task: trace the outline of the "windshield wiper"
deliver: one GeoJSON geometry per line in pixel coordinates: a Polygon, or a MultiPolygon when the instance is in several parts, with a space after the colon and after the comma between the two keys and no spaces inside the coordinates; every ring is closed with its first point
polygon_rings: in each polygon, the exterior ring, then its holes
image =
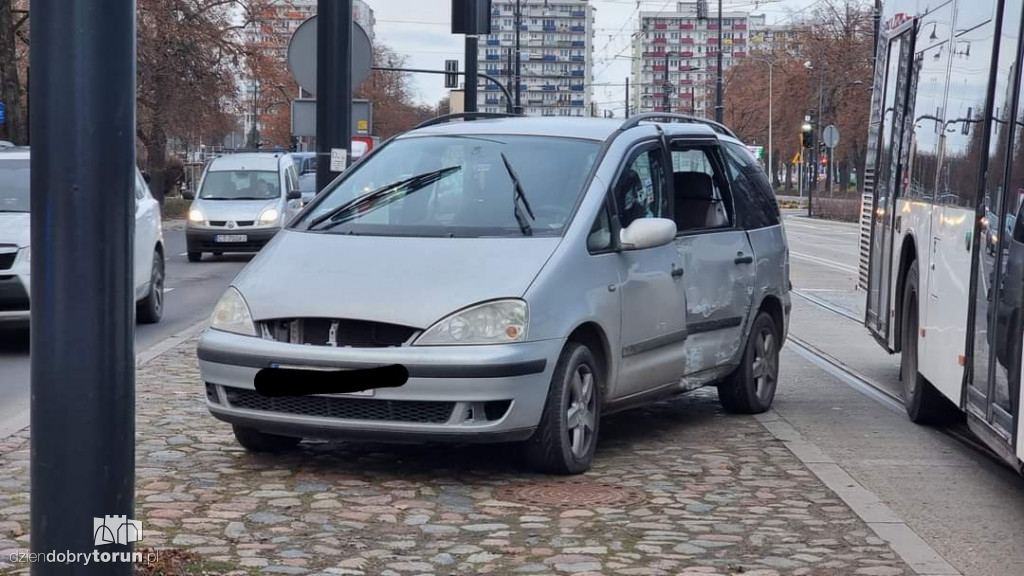
{"type": "Polygon", "coordinates": [[[313,219],[306,230],[320,229],[325,230],[350,220],[355,215],[389,204],[430,185],[452,174],[461,170],[461,166],[454,166],[410,177],[382,187],[353,199],[324,214],[313,219]],[[319,229],[324,222],[329,225],[319,229]]]}
{"type": "Polygon", "coordinates": [[[514,209],[515,217],[522,233],[525,236],[532,236],[532,227],[527,220],[520,207],[520,202],[525,209],[531,220],[536,220],[521,184],[520,180],[511,164],[502,151],[501,157],[511,180],[514,186],[514,209]]]}

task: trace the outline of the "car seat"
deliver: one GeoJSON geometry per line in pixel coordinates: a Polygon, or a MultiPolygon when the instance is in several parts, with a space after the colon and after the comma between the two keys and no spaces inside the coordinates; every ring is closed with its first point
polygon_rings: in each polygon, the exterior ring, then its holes
{"type": "Polygon", "coordinates": [[[706,173],[698,172],[678,172],[674,174],[675,193],[675,219],[679,230],[691,230],[723,227],[728,225],[728,218],[722,200],[715,197],[715,192],[712,177],[706,173]]]}

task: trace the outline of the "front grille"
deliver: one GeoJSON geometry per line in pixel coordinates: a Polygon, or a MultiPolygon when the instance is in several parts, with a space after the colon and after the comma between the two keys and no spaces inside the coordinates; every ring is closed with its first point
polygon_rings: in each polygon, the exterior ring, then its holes
{"type": "Polygon", "coordinates": [[[0,270],[6,270],[12,268],[15,259],[17,255],[17,252],[10,252],[6,253],[0,253],[0,270]]]}
{"type": "Polygon", "coordinates": [[[399,401],[345,398],[318,396],[265,397],[254,391],[239,389],[225,388],[229,405],[234,408],[338,419],[401,422],[442,424],[448,421],[455,406],[455,402],[423,401],[399,401]]]}
{"type": "Polygon", "coordinates": [[[301,318],[269,320],[261,323],[264,336],[277,341],[314,345],[362,348],[398,347],[410,341],[418,331],[414,328],[386,323],[346,319],[301,318]]]}
{"type": "MultiPolygon", "coordinates": [[[[256,221],[236,221],[235,224],[239,227],[250,227],[254,225],[256,221]]],[[[212,227],[226,227],[228,221],[209,221],[209,225],[212,227]]]]}
{"type": "Polygon", "coordinates": [[[14,276],[0,276],[0,312],[4,312],[25,311],[29,310],[29,296],[21,282],[14,276]]]}

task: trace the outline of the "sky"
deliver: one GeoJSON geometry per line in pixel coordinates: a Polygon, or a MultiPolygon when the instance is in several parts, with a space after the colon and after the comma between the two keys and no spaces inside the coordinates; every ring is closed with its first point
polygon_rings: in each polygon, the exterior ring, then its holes
{"type": "MultiPolygon", "coordinates": [[[[459,59],[460,70],[464,70],[464,37],[451,34],[451,0],[366,0],[376,14],[375,38],[408,58],[407,67],[443,70],[445,59],[459,59]]],[[[590,0],[596,11],[594,45],[594,100],[600,108],[612,109],[621,117],[625,92],[624,81],[630,74],[630,35],[637,28],[638,0],[590,0]]],[[[724,10],[742,10],[765,14],[769,24],[792,19],[813,9],[822,0],[725,0],[724,10]]],[[[418,101],[433,106],[447,94],[442,76],[419,74],[412,78],[418,101]]],[[[673,11],[677,0],[639,0],[640,10],[646,12],[673,11]]],[[[716,0],[709,0],[709,6],[713,12],[717,6],[716,0]]]]}

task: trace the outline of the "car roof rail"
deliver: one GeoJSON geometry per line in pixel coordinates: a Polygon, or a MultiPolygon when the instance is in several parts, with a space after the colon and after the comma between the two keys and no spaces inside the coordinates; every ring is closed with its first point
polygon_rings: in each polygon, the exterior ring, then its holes
{"type": "Polygon", "coordinates": [[[738,136],[731,130],[725,126],[715,121],[688,115],[660,112],[649,112],[634,115],[625,120],[620,129],[623,131],[636,127],[642,122],[647,121],[655,122],[659,120],[672,121],[683,123],[703,124],[712,128],[715,132],[729,136],[738,140],[738,136]]]}
{"type": "Polygon", "coordinates": [[[444,115],[429,119],[417,125],[414,129],[418,129],[446,123],[461,119],[474,119],[478,118],[482,119],[522,117],[518,114],[483,112],[463,112],[444,115]]]}

